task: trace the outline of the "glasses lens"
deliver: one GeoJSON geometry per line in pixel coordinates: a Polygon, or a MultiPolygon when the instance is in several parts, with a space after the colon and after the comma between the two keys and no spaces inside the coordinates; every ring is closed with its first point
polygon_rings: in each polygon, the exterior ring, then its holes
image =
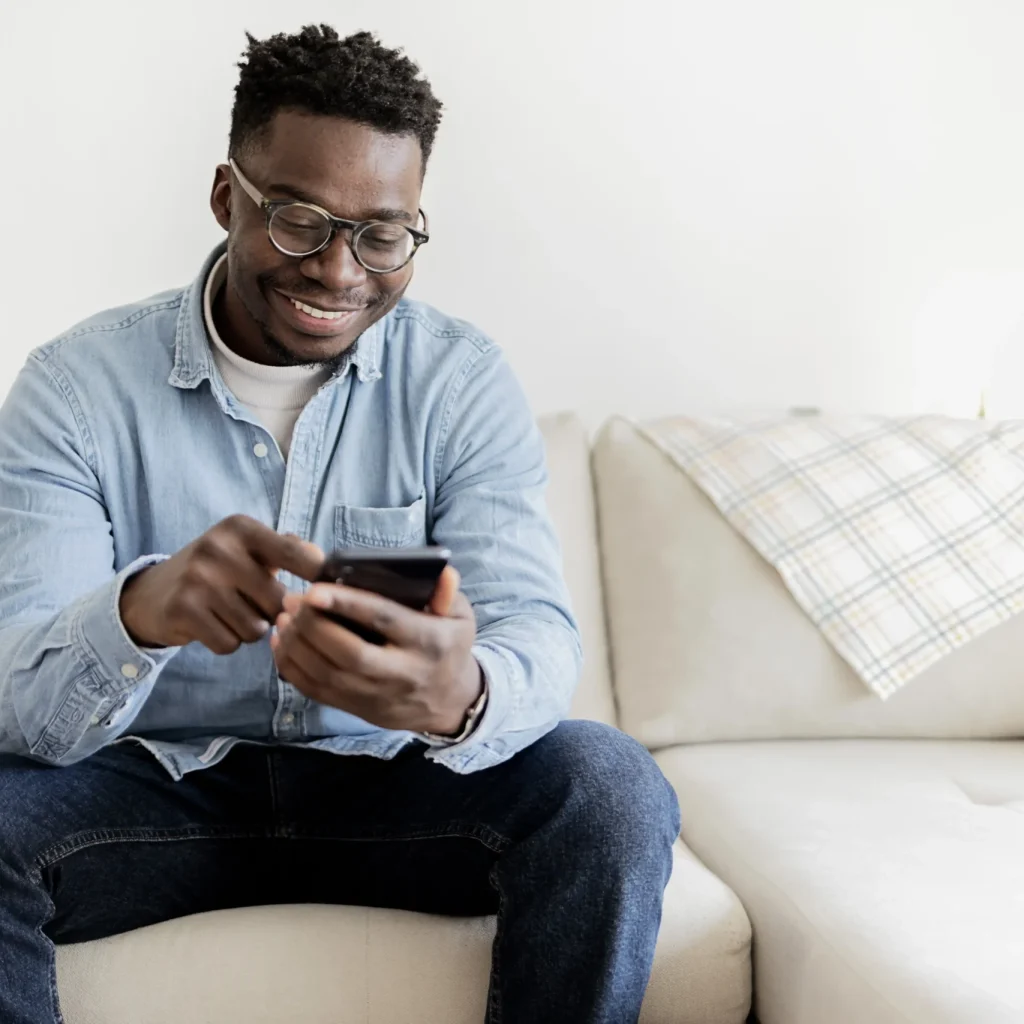
{"type": "Polygon", "coordinates": [[[357,254],[364,265],[378,272],[387,272],[400,268],[409,260],[415,248],[413,236],[403,226],[384,223],[372,223],[360,232],[356,244],[357,254]]]}
{"type": "Polygon", "coordinates": [[[312,253],[326,241],[330,232],[330,223],[320,212],[313,208],[300,204],[290,204],[275,210],[270,222],[270,232],[272,240],[281,249],[290,254],[301,255],[312,253]]]}

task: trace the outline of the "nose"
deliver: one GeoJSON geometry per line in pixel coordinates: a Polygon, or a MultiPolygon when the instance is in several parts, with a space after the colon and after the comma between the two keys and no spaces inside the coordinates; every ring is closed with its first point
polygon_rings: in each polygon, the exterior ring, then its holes
{"type": "Polygon", "coordinates": [[[364,286],[367,281],[367,272],[356,259],[349,243],[348,232],[339,232],[326,249],[307,258],[301,263],[300,268],[304,275],[319,282],[326,291],[338,293],[364,286]]]}

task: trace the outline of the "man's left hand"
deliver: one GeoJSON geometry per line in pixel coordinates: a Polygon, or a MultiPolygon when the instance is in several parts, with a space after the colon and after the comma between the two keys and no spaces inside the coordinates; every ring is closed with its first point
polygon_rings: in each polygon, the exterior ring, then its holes
{"type": "Polygon", "coordinates": [[[418,612],[366,590],[318,582],[305,595],[287,594],[271,644],[280,675],[311,699],[346,711],[383,728],[456,735],[461,728],[468,710],[479,697],[484,683],[481,670],[471,652],[477,630],[470,601],[459,591],[460,577],[453,567],[444,569],[427,611],[418,612]],[[388,642],[383,646],[373,645],[326,617],[324,611],[344,616],[382,634],[388,642]]]}

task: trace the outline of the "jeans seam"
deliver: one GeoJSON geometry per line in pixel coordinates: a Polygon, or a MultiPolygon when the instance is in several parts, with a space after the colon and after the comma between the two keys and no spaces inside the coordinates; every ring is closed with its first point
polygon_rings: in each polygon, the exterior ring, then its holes
{"type": "Polygon", "coordinates": [[[511,840],[504,836],[485,826],[471,826],[469,827],[445,827],[433,829],[416,830],[398,835],[387,833],[347,836],[322,833],[316,830],[293,829],[288,832],[288,838],[346,842],[408,842],[439,838],[463,838],[477,841],[495,853],[504,853],[511,844],[511,840]]]}
{"type": "MultiPolygon", "coordinates": [[[[65,1024],[65,1020],[60,1007],[56,962],[56,948],[54,942],[45,934],[44,927],[45,922],[40,922],[35,929],[48,951],[48,968],[51,1003],[54,1014],[54,1024],[65,1024]]],[[[51,911],[51,919],[56,910],[52,898],[47,896],[51,911]]],[[[42,870],[40,870],[40,890],[45,892],[46,888],[42,876],[42,870]]]]}
{"type": "Polygon", "coordinates": [[[247,829],[212,829],[207,827],[195,826],[191,827],[168,829],[101,829],[85,831],[53,844],[42,851],[35,858],[36,865],[41,871],[45,871],[64,858],[87,848],[107,844],[141,842],[167,842],[212,839],[236,839],[267,838],[261,830],[247,829]]]}
{"type": "Polygon", "coordinates": [[[504,928],[505,897],[497,876],[499,864],[495,864],[489,873],[489,879],[498,896],[498,908],[496,918],[496,928],[491,951],[491,967],[487,1005],[487,1017],[486,1024],[501,1024],[502,1012],[499,989],[501,976],[500,949],[504,928]]]}

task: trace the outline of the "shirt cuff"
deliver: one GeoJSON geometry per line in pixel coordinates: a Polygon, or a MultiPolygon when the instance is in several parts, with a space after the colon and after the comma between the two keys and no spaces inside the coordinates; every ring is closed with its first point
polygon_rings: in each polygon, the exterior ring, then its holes
{"type": "Polygon", "coordinates": [[[140,571],[167,559],[167,555],[148,555],[136,560],[116,575],[112,581],[95,593],[84,606],[73,626],[73,633],[83,654],[82,660],[95,668],[97,677],[106,692],[116,694],[129,690],[145,679],[151,672],[165,664],[181,648],[144,649],[135,644],[127,632],[120,615],[120,597],[125,581],[140,571]]]}

